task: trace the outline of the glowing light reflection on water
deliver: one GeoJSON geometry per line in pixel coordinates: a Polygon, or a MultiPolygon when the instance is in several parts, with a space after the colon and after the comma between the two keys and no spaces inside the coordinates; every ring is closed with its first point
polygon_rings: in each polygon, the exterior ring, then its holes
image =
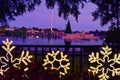
{"type": "MultiPolygon", "coordinates": [[[[0,37],[0,44],[2,44],[2,40],[6,40],[4,39],[8,38],[14,42],[13,44],[18,45],[65,45],[65,41],[63,39],[57,38],[56,39],[54,38],[55,39],[41,38],[42,37],[36,38],[27,38],[13,37],[9,37],[3,36],[5,37],[1,36],[0,37]]],[[[72,40],[71,45],[102,45],[103,44],[103,40],[78,40],[77,41],[73,41],[72,40]]]]}

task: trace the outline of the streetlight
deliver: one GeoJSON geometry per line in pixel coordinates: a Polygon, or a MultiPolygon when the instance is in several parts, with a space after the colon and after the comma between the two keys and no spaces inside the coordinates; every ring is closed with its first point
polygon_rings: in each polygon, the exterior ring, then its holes
{"type": "Polygon", "coordinates": [[[37,42],[37,46],[38,44],[38,40],[39,36],[36,36],[37,42]]]}

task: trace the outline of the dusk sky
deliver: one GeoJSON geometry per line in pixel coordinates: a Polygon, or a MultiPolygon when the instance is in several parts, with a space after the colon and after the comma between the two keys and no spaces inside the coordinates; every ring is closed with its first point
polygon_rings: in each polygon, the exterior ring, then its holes
{"type": "MultiPolygon", "coordinates": [[[[30,12],[30,13],[28,12],[21,16],[15,18],[17,19],[14,21],[12,21],[9,23],[10,27],[21,27],[23,26],[33,28],[31,27],[46,28],[50,28],[50,22],[51,10],[46,8],[45,2],[42,2],[40,6],[36,7],[34,11],[30,12]]],[[[99,20],[95,21],[93,21],[93,16],[92,18],[91,12],[93,12],[96,8],[96,6],[90,3],[88,4],[86,4],[84,8],[85,9],[80,10],[81,12],[81,14],[79,16],[78,22],[76,22],[75,18],[71,16],[70,15],[69,19],[71,23],[72,32],[73,31],[88,31],[92,30],[93,31],[97,29],[100,31],[101,30],[108,30],[108,27],[106,27],[107,25],[103,27],[100,26],[100,22],[99,20]]],[[[67,22],[67,20],[64,20],[63,17],[59,17],[58,14],[57,10],[57,6],[55,6],[54,10],[53,23],[53,27],[56,28],[57,28],[61,30],[65,30],[67,22]]]]}

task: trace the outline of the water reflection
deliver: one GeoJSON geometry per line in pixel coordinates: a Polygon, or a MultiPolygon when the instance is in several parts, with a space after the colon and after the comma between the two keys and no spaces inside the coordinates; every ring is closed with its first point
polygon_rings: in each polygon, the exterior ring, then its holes
{"type": "Polygon", "coordinates": [[[63,39],[59,38],[57,38],[53,39],[55,38],[49,38],[45,37],[47,38],[37,37],[38,38],[34,37],[29,37],[25,38],[17,37],[9,37],[5,36],[7,37],[0,36],[0,44],[2,44],[2,41],[6,39],[7,38],[8,38],[13,41],[14,41],[14,44],[21,45],[68,45],[66,46],[73,45],[102,45],[103,44],[103,40],[85,40],[71,41],[64,41],[63,39]]]}
{"type": "Polygon", "coordinates": [[[64,39],[64,42],[66,46],[70,46],[71,45],[71,41],[65,41],[64,39]]]}

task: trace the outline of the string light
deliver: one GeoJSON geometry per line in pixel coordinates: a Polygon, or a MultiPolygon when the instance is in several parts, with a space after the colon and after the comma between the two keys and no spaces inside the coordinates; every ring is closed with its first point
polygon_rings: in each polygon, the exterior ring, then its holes
{"type": "MultiPolygon", "coordinates": [[[[31,63],[31,60],[29,60],[33,57],[30,55],[29,56],[29,51],[26,51],[26,54],[23,50],[20,57],[21,58],[15,58],[14,60],[12,53],[11,52],[15,47],[16,46],[11,46],[13,42],[14,41],[9,41],[9,39],[6,39],[6,41],[2,41],[4,45],[4,46],[1,47],[6,51],[6,56],[1,56],[0,59],[1,64],[2,64],[0,68],[0,74],[3,75],[3,73],[7,71],[10,67],[15,67],[20,69],[19,65],[22,63],[26,65],[27,67],[28,63],[31,63]]],[[[26,70],[27,70],[27,69],[26,68],[26,70]]]]}
{"type": "Polygon", "coordinates": [[[67,59],[67,55],[63,55],[63,52],[57,51],[56,54],[53,50],[52,53],[47,53],[46,57],[45,55],[44,64],[43,65],[44,69],[47,69],[47,65],[50,65],[52,70],[54,69],[60,71],[59,73],[60,75],[59,74],[60,78],[62,74],[63,75],[67,74],[67,70],[68,70],[71,68],[69,67],[70,65],[69,59],[67,59]],[[57,67],[55,66],[55,62],[59,63],[59,65],[57,64],[56,63],[57,67]],[[57,57],[59,54],[60,56],[60,57],[58,60],[57,57]],[[63,61],[67,64],[62,64],[62,62],[63,61]],[[64,71],[59,70],[62,68],[64,71]],[[50,58],[51,56],[52,60],[50,58]]]}
{"type": "Polygon", "coordinates": [[[120,68],[119,67],[115,67],[115,63],[116,64],[120,65],[120,54],[114,54],[114,55],[113,59],[110,59],[110,55],[112,54],[112,49],[107,46],[106,47],[102,47],[102,50],[100,50],[100,53],[98,51],[96,54],[92,52],[89,56],[89,61],[90,63],[95,65],[97,62],[97,66],[96,67],[92,66],[89,67],[91,68],[87,70],[93,72],[93,74],[97,74],[98,72],[102,73],[97,77],[101,80],[105,80],[109,79],[109,77],[108,73],[110,73],[111,71],[112,76],[119,75],[120,75],[120,68]],[[104,58],[100,58],[100,54],[101,52],[101,54],[103,57],[104,58]]]}

